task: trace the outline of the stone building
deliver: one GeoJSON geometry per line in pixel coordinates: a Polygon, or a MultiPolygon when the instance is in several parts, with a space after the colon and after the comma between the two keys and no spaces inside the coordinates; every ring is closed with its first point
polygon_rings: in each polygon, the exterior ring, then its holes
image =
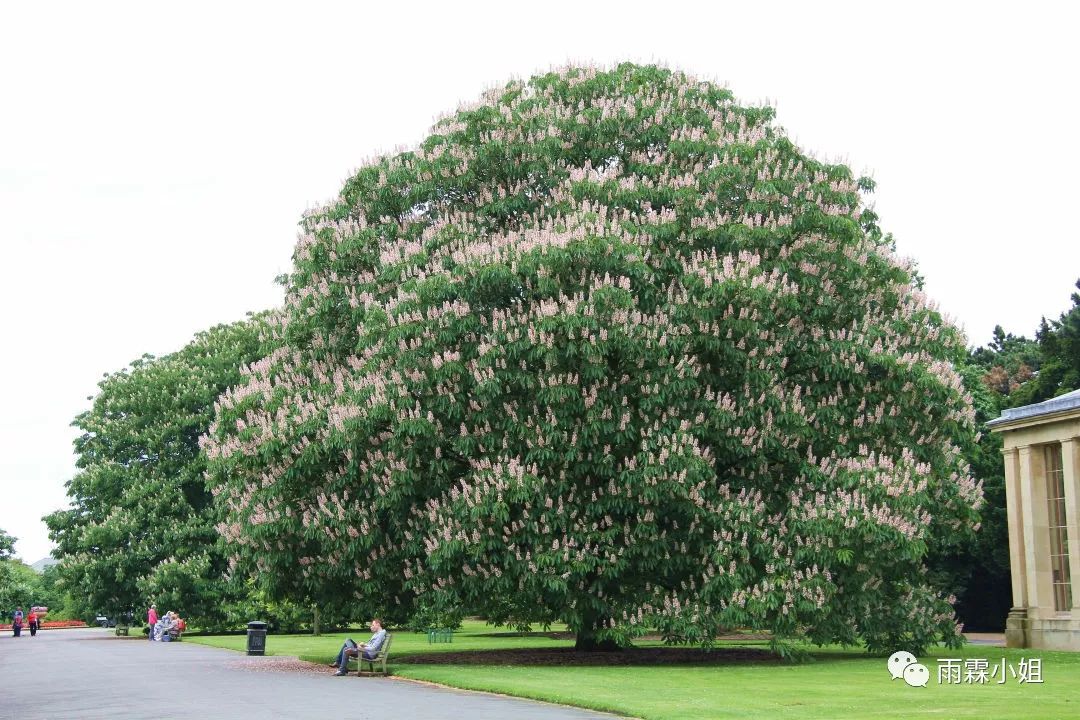
{"type": "Polygon", "coordinates": [[[1080,650],[1080,475],[1080,389],[1044,402],[1004,411],[1001,417],[989,423],[991,431],[1002,434],[1006,492],[1013,606],[1007,619],[1006,642],[1009,647],[1080,650]]]}

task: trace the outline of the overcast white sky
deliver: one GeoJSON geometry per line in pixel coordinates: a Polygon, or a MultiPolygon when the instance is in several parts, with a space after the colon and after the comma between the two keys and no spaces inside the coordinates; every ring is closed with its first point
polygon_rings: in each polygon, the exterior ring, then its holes
{"type": "Polygon", "coordinates": [[[931,296],[966,329],[972,344],[985,344],[995,324],[1031,336],[1043,314],[1055,318],[1066,308],[1080,269],[1080,244],[1074,218],[1080,162],[1076,4],[896,3],[888,10],[871,3],[575,2],[420,5],[397,1],[372,10],[355,3],[306,2],[285,10],[268,3],[110,3],[3,2],[0,6],[0,375],[4,378],[0,434],[0,527],[18,538],[17,553],[31,563],[51,550],[41,516],[66,505],[64,483],[73,473],[71,420],[86,407],[100,377],[146,352],[162,354],[182,347],[196,331],[281,302],[273,277],[289,269],[297,222],[305,208],[334,196],[348,174],[370,156],[421,141],[435,116],[497,84],[571,61],[609,65],[622,60],[657,61],[728,85],[742,102],[775,104],[779,123],[807,150],[873,175],[879,183],[875,203],[885,229],[894,233],[901,253],[916,258],[931,296]]]}

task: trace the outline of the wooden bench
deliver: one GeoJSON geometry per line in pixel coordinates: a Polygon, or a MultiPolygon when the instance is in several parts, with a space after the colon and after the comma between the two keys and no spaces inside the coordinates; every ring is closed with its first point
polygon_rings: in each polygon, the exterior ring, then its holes
{"type": "Polygon", "coordinates": [[[388,632],[385,636],[384,641],[374,658],[370,659],[363,656],[363,650],[359,650],[357,657],[346,656],[346,670],[354,659],[357,661],[357,677],[361,676],[363,672],[363,664],[366,663],[370,666],[371,675],[375,673],[375,665],[381,663],[383,676],[388,675],[387,666],[387,661],[392,639],[392,635],[388,632]]]}

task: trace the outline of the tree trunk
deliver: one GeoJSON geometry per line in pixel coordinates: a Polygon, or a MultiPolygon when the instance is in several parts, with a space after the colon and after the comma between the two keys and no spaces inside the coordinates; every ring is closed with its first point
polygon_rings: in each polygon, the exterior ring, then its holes
{"type": "Polygon", "coordinates": [[[596,637],[597,630],[604,625],[604,619],[587,613],[582,619],[582,627],[576,632],[575,651],[602,652],[613,652],[620,649],[618,644],[614,641],[609,639],[600,641],[596,637]]]}
{"type": "Polygon", "coordinates": [[[320,629],[319,610],[317,606],[314,609],[313,632],[313,636],[320,636],[320,629]]]}
{"type": "Polygon", "coordinates": [[[602,652],[614,652],[620,649],[619,645],[614,641],[609,639],[600,641],[591,633],[580,633],[576,636],[575,647],[575,651],[602,652]]]}

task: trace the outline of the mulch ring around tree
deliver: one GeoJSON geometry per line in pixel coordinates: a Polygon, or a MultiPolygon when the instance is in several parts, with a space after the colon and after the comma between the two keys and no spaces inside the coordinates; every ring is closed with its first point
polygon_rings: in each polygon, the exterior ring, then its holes
{"type": "MultiPolygon", "coordinates": [[[[573,641],[576,637],[574,633],[569,631],[492,631],[494,632],[478,633],[476,637],[509,638],[545,638],[555,640],[573,641]]],[[[717,641],[767,642],[771,639],[771,635],[763,633],[730,631],[718,635],[713,639],[717,641]]],[[[646,634],[638,638],[639,640],[652,641],[663,641],[663,636],[656,634],[646,634]]]]}
{"type": "Polygon", "coordinates": [[[556,666],[713,665],[757,663],[781,663],[781,658],[767,650],[748,648],[718,648],[708,651],[698,648],[660,647],[630,648],[612,652],[586,652],[568,648],[503,649],[401,655],[391,660],[403,663],[437,665],[501,665],[556,666]]]}

